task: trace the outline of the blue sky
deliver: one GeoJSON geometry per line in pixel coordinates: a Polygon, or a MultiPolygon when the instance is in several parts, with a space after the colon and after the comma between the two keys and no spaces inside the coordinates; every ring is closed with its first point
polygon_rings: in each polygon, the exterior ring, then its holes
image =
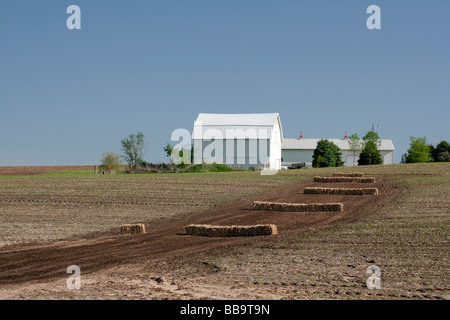
{"type": "Polygon", "coordinates": [[[381,137],[393,140],[395,147],[394,162],[398,163],[409,146],[409,136],[426,137],[428,142],[436,144],[442,140],[450,140],[448,125],[450,101],[450,2],[445,0],[423,1],[362,1],[239,0],[115,1],[96,0],[48,1],[1,0],[0,8],[0,165],[62,165],[97,164],[104,151],[120,151],[120,139],[141,130],[147,138],[149,149],[144,158],[153,163],[168,161],[163,149],[175,128],[191,129],[198,113],[234,113],[279,112],[285,137],[294,138],[302,131],[304,138],[342,138],[345,133],[362,135],[375,124],[381,137]],[[373,3],[381,8],[381,30],[368,30],[366,8],[373,3]],[[81,30],[68,30],[66,9],[73,3],[81,8],[81,30]]]}

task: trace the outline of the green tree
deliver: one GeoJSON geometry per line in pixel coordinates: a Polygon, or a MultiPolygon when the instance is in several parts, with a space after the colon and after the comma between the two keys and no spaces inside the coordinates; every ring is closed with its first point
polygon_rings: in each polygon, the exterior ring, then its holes
{"type": "Polygon", "coordinates": [[[374,142],[377,148],[379,148],[381,144],[381,141],[379,135],[374,131],[370,131],[364,135],[363,139],[364,143],[364,145],[369,141],[370,141],[374,142]]]}
{"type": "Polygon", "coordinates": [[[353,151],[353,165],[355,165],[356,152],[361,152],[362,148],[363,150],[364,142],[360,139],[356,133],[351,135],[348,137],[349,149],[352,153],[353,151]]]}
{"type": "Polygon", "coordinates": [[[176,163],[180,164],[181,162],[185,162],[190,163],[192,158],[193,149],[193,145],[190,150],[187,145],[183,147],[180,149],[172,147],[168,142],[164,150],[166,152],[166,156],[170,158],[172,163],[176,163]]]}
{"type": "Polygon", "coordinates": [[[433,158],[431,154],[430,146],[426,142],[426,137],[410,137],[410,146],[405,157],[405,163],[417,163],[432,162],[433,158]]]}
{"type": "Polygon", "coordinates": [[[377,144],[375,140],[372,139],[370,140],[365,141],[363,150],[361,152],[358,161],[358,165],[375,165],[382,164],[383,160],[380,152],[378,149],[377,144]]]}
{"type": "Polygon", "coordinates": [[[450,162],[450,152],[446,151],[447,152],[441,152],[438,157],[438,162],[450,162]]]}
{"type": "Polygon", "coordinates": [[[406,153],[401,156],[401,161],[400,162],[401,164],[405,164],[406,162],[406,156],[407,154],[406,153]]]}
{"type": "MultiPolygon", "coordinates": [[[[174,166],[174,172],[176,167],[180,168],[181,169],[185,168],[187,165],[186,163],[192,163],[192,155],[193,147],[189,150],[185,150],[184,148],[180,150],[173,147],[168,143],[167,144],[164,149],[166,153],[167,157],[169,157],[171,162],[174,166]]],[[[187,145],[185,148],[187,149],[187,145]]]]}
{"type": "Polygon", "coordinates": [[[441,142],[437,144],[435,148],[431,145],[430,146],[430,152],[434,161],[437,162],[447,162],[448,155],[450,152],[450,145],[447,141],[443,140],[441,142]]]}
{"type": "Polygon", "coordinates": [[[172,163],[172,158],[171,158],[173,150],[173,148],[168,142],[167,144],[164,148],[165,153],[166,151],[167,158],[168,156],[171,160],[172,163]]]}
{"type": "Polygon", "coordinates": [[[382,164],[383,159],[379,150],[377,149],[381,146],[381,141],[378,134],[374,131],[370,131],[363,136],[362,150],[358,160],[358,165],[373,165],[382,164]]]}
{"type": "Polygon", "coordinates": [[[143,163],[143,157],[146,151],[147,147],[144,134],[142,132],[138,132],[135,134],[130,134],[128,137],[121,140],[122,150],[124,153],[124,157],[128,164],[131,170],[136,170],[140,163],[143,163]]]}
{"type": "Polygon", "coordinates": [[[313,154],[313,162],[312,164],[314,168],[321,167],[339,167],[344,165],[342,158],[342,154],[339,148],[332,142],[323,138],[322,140],[318,141],[316,148],[313,154]]]}
{"type": "Polygon", "coordinates": [[[123,164],[122,157],[114,152],[104,152],[100,160],[101,164],[100,168],[105,172],[110,174],[115,173],[118,171],[123,164]]]}

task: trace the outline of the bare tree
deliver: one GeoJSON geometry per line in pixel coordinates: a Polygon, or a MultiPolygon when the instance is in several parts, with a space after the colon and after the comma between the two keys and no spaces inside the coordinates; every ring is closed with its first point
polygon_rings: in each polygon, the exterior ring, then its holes
{"type": "Polygon", "coordinates": [[[117,172],[123,164],[121,156],[117,154],[114,152],[106,152],[102,154],[101,162],[102,162],[100,167],[102,171],[112,174],[117,172]]]}
{"type": "Polygon", "coordinates": [[[361,152],[364,146],[364,142],[360,139],[356,133],[355,133],[349,136],[349,149],[352,153],[353,151],[353,166],[355,166],[356,151],[357,152],[361,152]]]}

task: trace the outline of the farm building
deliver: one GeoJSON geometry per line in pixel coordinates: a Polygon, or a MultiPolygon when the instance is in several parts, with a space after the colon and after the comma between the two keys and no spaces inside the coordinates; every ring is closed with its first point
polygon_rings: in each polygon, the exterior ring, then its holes
{"type": "MultiPolygon", "coordinates": [[[[298,138],[296,139],[284,139],[282,146],[282,159],[283,165],[289,166],[293,163],[302,163],[311,164],[312,162],[313,153],[317,145],[317,142],[321,139],[308,139],[298,138]]],[[[326,139],[337,145],[341,150],[343,156],[344,166],[350,166],[357,165],[359,155],[358,151],[355,156],[350,148],[348,139],[326,139]]],[[[383,159],[383,164],[393,164],[393,152],[395,149],[392,140],[386,139],[381,139],[381,143],[378,149],[379,149],[383,159]]]]}
{"type": "Polygon", "coordinates": [[[200,113],[195,122],[192,136],[194,148],[194,164],[209,163],[214,163],[226,164],[232,167],[251,168],[281,169],[281,148],[283,141],[282,128],[279,113],[235,114],[218,114],[200,113]]]}

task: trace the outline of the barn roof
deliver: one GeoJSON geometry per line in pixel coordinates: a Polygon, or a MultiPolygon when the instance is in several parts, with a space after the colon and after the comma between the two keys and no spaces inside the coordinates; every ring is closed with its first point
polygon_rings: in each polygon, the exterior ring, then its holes
{"type": "MultiPolygon", "coordinates": [[[[284,139],[282,146],[282,149],[306,150],[313,150],[317,147],[317,142],[322,139],[301,139],[284,139]]],[[[395,149],[392,140],[388,139],[381,139],[381,146],[377,149],[384,151],[394,151],[395,149]]],[[[349,150],[350,148],[348,139],[327,139],[335,144],[342,150],[349,150]]]]}
{"type": "MultiPolygon", "coordinates": [[[[224,137],[226,137],[226,129],[243,129],[244,131],[250,128],[258,131],[259,129],[268,130],[270,136],[273,128],[277,123],[279,125],[281,134],[281,141],[283,141],[283,136],[280,118],[278,113],[262,113],[240,114],[222,114],[200,113],[197,118],[194,124],[193,139],[202,139],[199,128],[201,124],[203,130],[213,128],[221,131],[224,137]]],[[[246,137],[237,137],[241,139],[246,137]]]]}
{"type": "Polygon", "coordinates": [[[242,114],[222,114],[200,113],[198,116],[196,121],[201,121],[203,125],[230,125],[239,126],[243,125],[248,126],[273,126],[279,115],[278,113],[264,113],[242,114]]]}

